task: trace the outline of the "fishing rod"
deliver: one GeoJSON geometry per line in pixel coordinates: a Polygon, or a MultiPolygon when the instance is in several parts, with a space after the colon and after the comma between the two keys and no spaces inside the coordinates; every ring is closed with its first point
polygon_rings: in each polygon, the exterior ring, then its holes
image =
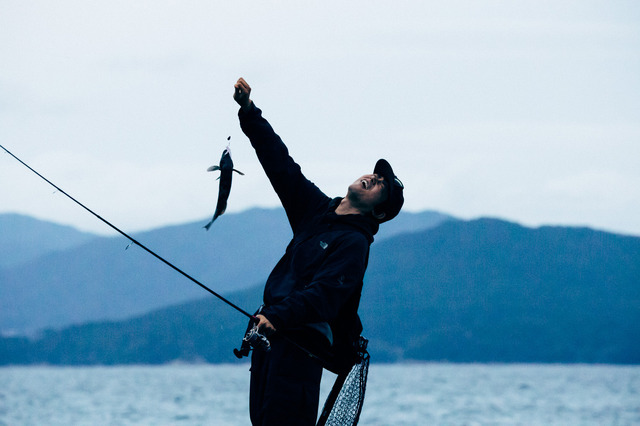
{"type": "Polygon", "coordinates": [[[253,320],[257,320],[256,317],[250,314],[224,297],[202,283],[158,254],[123,231],[118,228],[83,204],[31,167],[11,152],[6,148],[0,144],[0,147],[8,154],[50,185],[97,218],[114,230],[156,258],[171,268],[196,284],[214,296],[239,312],[253,320]]]}
{"type": "MultiPolygon", "coordinates": [[[[1,148],[20,163],[50,185],[97,218],[108,226],[151,255],[172,269],[201,287],[231,307],[245,316],[251,319],[244,341],[252,347],[258,347],[265,349],[269,347],[269,341],[260,334],[254,325],[258,320],[255,315],[252,315],[240,307],[208,287],[149,248],[125,232],[120,229],[104,218],[74,198],[57,185],[45,177],[19,158],[6,148],[0,144],[1,148]]],[[[297,343],[283,333],[282,337],[303,351],[312,358],[317,358],[320,362],[324,362],[323,358],[297,343]]],[[[248,354],[246,349],[238,351],[234,349],[234,354],[239,358],[248,354]]]]}
{"type": "MultiPolygon", "coordinates": [[[[269,350],[270,344],[267,338],[258,332],[257,326],[258,318],[244,310],[170,262],[99,215],[66,192],[27,164],[11,152],[6,148],[0,144],[0,148],[16,160],[50,185],[114,230],[129,240],[133,244],[138,246],[168,266],[242,314],[251,319],[246,335],[243,341],[251,347],[269,350]]],[[[318,360],[322,363],[326,363],[324,357],[317,354],[301,345],[283,333],[280,336],[304,352],[309,356],[318,360]]],[[[234,354],[239,358],[248,355],[248,348],[244,344],[240,350],[234,349],[234,354]]]]}

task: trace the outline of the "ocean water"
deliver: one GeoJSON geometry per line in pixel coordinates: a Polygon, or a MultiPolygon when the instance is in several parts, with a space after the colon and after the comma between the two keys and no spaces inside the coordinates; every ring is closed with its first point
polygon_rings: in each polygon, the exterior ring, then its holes
{"type": "MultiPolygon", "coordinates": [[[[640,425],[640,366],[492,364],[456,364],[418,363],[416,364],[371,364],[361,425],[640,425]]],[[[249,364],[227,365],[188,365],[89,367],[0,367],[0,425],[249,425],[248,409],[249,364]]],[[[328,392],[335,376],[329,373],[323,379],[323,400],[328,392]]]]}

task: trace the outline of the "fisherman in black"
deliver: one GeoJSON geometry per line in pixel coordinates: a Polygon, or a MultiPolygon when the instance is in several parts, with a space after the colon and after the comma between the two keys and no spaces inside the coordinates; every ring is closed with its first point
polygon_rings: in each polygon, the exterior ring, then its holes
{"type": "Polygon", "coordinates": [[[250,98],[251,87],[241,77],[235,85],[234,99],[240,106],[239,117],[242,130],[250,140],[265,171],[285,210],[294,235],[284,254],[267,279],[263,297],[264,304],[257,316],[259,330],[270,337],[271,351],[253,350],[251,362],[250,416],[253,425],[314,425],[317,417],[322,364],[295,345],[334,348],[359,338],[362,327],[357,312],[371,244],[380,224],[397,216],[403,203],[403,187],[387,161],[379,159],[372,174],[364,175],[348,187],[345,198],[329,198],[302,174],[300,167],[289,155],[287,148],[250,98]]]}

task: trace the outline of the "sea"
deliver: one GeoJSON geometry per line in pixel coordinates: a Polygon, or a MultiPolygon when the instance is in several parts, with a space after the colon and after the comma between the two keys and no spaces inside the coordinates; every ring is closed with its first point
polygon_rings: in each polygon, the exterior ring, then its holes
{"type": "MultiPolygon", "coordinates": [[[[359,425],[640,425],[640,366],[578,365],[410,363],[406,364],[371,364],[366,396],[359,425]]],[[[0,425],[250,425],[248,410],[249,366],[243,363],[224,365],[103,366],[90,367],[14,366],[0,368],[0,425]]],[[[328,393],[335,376],[329,372],[323,377],[322,400],[328,393]]]]}

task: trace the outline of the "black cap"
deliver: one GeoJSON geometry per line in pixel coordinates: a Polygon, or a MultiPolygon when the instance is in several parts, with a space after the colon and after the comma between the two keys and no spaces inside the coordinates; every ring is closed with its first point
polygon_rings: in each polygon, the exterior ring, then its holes
{"type": "Polygon", "coordinates": [[[385,213],[385,216],[378,221],[382,223],[392,219],[399,213],[404,202],[403,192],[404,186],[394,173],[390,164],[385,159],[379,159],[374,168],[374,174],[382,176],[387,184],[388,192],[388,198],[374,208],[374,213],[385,213]]]}

